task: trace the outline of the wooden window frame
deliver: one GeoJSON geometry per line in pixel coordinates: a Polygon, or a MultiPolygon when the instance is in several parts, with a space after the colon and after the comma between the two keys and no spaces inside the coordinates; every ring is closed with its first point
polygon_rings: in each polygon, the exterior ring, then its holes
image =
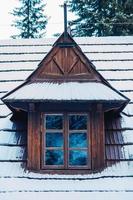
{"type": "MultiPolygon", "coordinates": [[[[27,166],[29,170],[40,171],[43,173],[65,173],[69,174],[78,173],[89,173],[89,171],[95,171],[102,170],[105,166],[105,159],[106,161],[105,152],[105,137],[104,116],[104,111],[102,105],[103,104],[95,104],[90,106],[88,110],[84,111],[85,110],[79,111],[72,111],[70,112],[66,110],[68,112],[58,111],[49,112],[41,108],[41,112],[38,108],[38,110],[33,110],[28,112],[28,145],[27,166]],[[71,168],[67,170],[63,169],[59,170],[58,167],[56,170],[55,168],[51,169],[44,168],[43,163],[43,157],[42,155],[44,146],[43,144],[44,124],[43,122],[44,114],[64,114],[65,118],[67,118],[67,117],[66,113],[67,113],[72,114],[88,114],[89,118],[88,128],[89,138],[89,149],[88,147],[89,155],[89,165],[87,169],[83,169],[83,165],[81,170],[77,168],[75,171],[71,168]]],[[[65,124],[65,131],[68,128],[66,122],[65,124]]],[[[67,158],[65,158],[65,162],[68,163],[67,158]]],[[[67,145],[67,139],[66,141],[66,147],[67,145]]]]}
{"type": "MultiPolygon", "coordinates": [[[[40,157],[41,155],[40,161],[41,159],[41,169],[44,170],[90,170],[91,168],[91,140],[90,119],[90,113],[88,112],[46,112],[41,114],[42,118],[41,116],[41,130],[42,134],[41,141],[42,141],[41,148],[40,157]],[[55,128],[53,132],[62,131],[63,133],[64,142],[63,146],[64,156],[64,164],[62,165],[45,165],[45,137],[46,129],[44,124],[44,120],[46,115],[62,115],[63,117],[63,129],[61,130],[56,130],[55,128]],[[70,166],[69,163],[69,150],[71,149],[75,150],[75,149],[83,151],[82,150],[82,149],[86,151],[87,151],[87,165],[83,166],[70,166]],[[75,148],[71,148],[68,146],[69,142],[69,136],[70,132],[87,132],[87,147],[85,148],[81,148],[79,147],[75,148]],[[83,130],[73,130],[69,131],[69,116],[72,115],[87,115],[87,129],[83,130]]],[[[55,149],[57,148],[52,148],[55,149]]]]}

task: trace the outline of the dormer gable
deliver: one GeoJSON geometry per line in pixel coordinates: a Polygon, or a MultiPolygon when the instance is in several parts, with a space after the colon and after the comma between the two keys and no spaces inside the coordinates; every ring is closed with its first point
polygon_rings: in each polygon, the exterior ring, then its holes
{"type": "Polygon", "coordinates": [[[81,49],[68,33],[67,34],[67,38],[64,37],[64,32],[55,43],[52,48],[51,50],[46,56],[40,63],[35,71],[29,76],[27,80],[32,81],[44,81],[50,79],[54,80],[54,79],[58,80],[73,81],[81,80],[82,81],[86,80],[89,81],[101,81],[101,79],[99,75],[94,68],[95,68],[91,62],[83,53],[81,49]]]}

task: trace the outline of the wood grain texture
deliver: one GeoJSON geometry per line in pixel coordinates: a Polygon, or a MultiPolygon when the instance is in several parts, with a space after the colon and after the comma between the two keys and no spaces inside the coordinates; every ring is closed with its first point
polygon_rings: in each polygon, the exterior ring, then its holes
{"type": "Polygon", "coordinates": [[[40,141],[41,128],[40,123],[40,113],[36,112],[30,112],[28,115],[28,168],[30,169],[34,169],[39,170],[40,168],[40,146],[41,148],[40,141]]]}
{"type": "Polygon", "coordinates": [[[97,104],[94,109],[91,113],[91,145],[92,163],[92,168],[93,170],[98,169],[104,167],[105,161],[105,140],[104,123],[104,114],[102,110],[102,106],[100,109],[96,110],[97,104]]]}

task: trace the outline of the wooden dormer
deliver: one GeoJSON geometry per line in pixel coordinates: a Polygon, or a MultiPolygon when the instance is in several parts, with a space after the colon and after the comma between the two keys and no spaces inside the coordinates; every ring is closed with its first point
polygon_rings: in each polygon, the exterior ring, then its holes
{"type": "Polygon", "coordinates": [[[96,70],[94,66],[88,58],[83,53],[80,48],[67,32],[67,37],[63,33],[53,46],[51,50],[41,62],[36,70],[26,79],[25,83],[20,86],[3,97],[3,101],[7,106],[15,111],[19,110],[23,110],[28,113],[28,146],[27,167],[31,170],[41,171],[45,173],[88,173],[91,171],[98,170],[104,167],[105,157],[105,147],[104,114],[108,111],[118,113],[125,107],[129,100],[123,95],[111,86],[96,70]]]}

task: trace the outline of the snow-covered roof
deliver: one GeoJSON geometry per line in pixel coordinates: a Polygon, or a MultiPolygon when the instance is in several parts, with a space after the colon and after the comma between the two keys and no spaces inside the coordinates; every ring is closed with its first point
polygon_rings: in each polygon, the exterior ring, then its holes
{"type": "Polygon", "coordinates": [[[18,101],[22,100],[33,101],[50,101],[54,100],[63,101],[94,101],[92,100],[103,101],[122,101],[126,100],[126,99],[115,91],[105,85],[101,83],[91,82],[80,82],[72,82],[56,83],[46,82],[40,83],[42,82],[36,83],[37,82],[29,84],[28,84],[22,87],[3,99],[5,101],[18,101]]]}
{"type": "MultiPolygon", "coordinates": [[[[98,190],[102,190],[110,191],[116,189],[124,191],[132,188],[128,185],[133,173],[133,93],[133,36],[129,36],[125,37],[98,37],[100,38],[91,37],[75,38],[76,42],[78,43],[85,54],[86,54],[96,67],[96,68],[112,86],[131,99],[130,103],[124,110],[120,117],[111,120],[109,124],[107,120],[105,124],[106,134],[105,140],[106,152],[106,158],[107,168],[100,172],[94,174],[82,175],[48,175],[32,173],[28,171],[25,171],[26,155],[26,126],[28,125],[17,120],[17,122],[11,120],[11,111],[0,101],[0,166],[1,187],[0,192],[38,191],[44,191],[47,186],[48,192],[53,184],[55,191],[64,191],[70,183],[70,179],[74,181],[68,189],[72,191],[76,182],[78,187],[83,191],[84,189],[84,185],[86,185],[85,189],[98,190]],[[94,181],[93,188],[89,187],[91,184],[88,179],[92,180],[94,178],[98,178],[100,182],[94,181]],[[103,177],[106,177],[107,182],[100,187],[99,187],[104,181],[103,177]],[[113,186],[115,181],[118,181],[117,187],[113,186]],[[45,179],[49,180],[49,185],[47,185],[47,181],[43,184],[45,179]],[[68,181],[66,182],[62,181],[59,179],[65,180],[65,177],[68,181]],[[37,184],[41,184],[41,188],[37,187],[37,184]],[[56,179],[60,180],[57,185],[56,179]],[[109,178],[110,177],[115,177],[115,179],[109,178]],[[82,180],[86,181],[82,184],[82,180]],[[78,177],[81,180],[78,182],[78,177]],[[30,182],[29,179],[33,179],[30,182]],[[7,184],[9,185],[7,189],[7,184]]],[[[25,79],[30,75],[32,71],[36,69],[41,60],[51,48],[53,43],[55,42],[55,39],[25,39],[21,40],[10,40],[0,41],[0,98],[8,92],[24,82],[25,79]]]]}

